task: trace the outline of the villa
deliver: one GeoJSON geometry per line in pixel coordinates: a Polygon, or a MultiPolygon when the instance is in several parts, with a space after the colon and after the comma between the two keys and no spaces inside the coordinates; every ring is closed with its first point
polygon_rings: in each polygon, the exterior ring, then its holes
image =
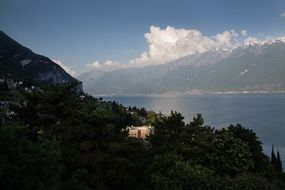
{"type": "Polygon", "coordinates": [[[129,132],[129,137],[131,137],[145,139],[147,136],[155,134],[154,133],[154,126],[153,128],[150,124],[149,126],[145,125],[143,126],[133,126],[127,127],[127,129],[129,132]]]}

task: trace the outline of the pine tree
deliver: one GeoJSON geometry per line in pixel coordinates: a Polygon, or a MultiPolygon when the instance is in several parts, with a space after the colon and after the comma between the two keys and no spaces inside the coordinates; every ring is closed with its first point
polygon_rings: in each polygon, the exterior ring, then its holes
{"type": "Polygon", "coordinates": [[[280,158],[280,154],[278,150],[277,153],[277,170],[281,172],[283,171],[282,164],[282,162],[280,158]]]}

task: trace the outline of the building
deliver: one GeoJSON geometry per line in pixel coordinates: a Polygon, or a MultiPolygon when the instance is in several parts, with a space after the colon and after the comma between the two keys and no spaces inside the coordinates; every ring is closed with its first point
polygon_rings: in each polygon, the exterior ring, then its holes
{"type": "Polygon", "coordinates": [[[80,95],[79,98],[81,101],[85,100],[86,96],[85,98],[85,95],[80,95]]]}
{"type": "Polygon", "coordinates": [[[133,126],[127,127],[127,129],[129,132],[128,136],[131,137],[145,139],[147,136],[155,134],[154,133],[154,127],[145,125],[146,126],[133,126]]]}
{"type": "Polygon", "coordinates": [[[9,108],[9,102],[7,101],[0,101],[0,111],[8,110],[9,108]]]}

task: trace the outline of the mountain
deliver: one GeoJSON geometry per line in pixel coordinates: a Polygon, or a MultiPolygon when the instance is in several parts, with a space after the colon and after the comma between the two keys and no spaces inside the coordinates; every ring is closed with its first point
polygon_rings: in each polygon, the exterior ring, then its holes
{"type": "Polygon", "coordinates": [[[13,78],[19,80],[33,80],[45,84],[49,83],[53,84],[72,83],[77,83],[81,85],[81,82],[71,76],[63,69],[58,65],[48,58],[44,56],[39,55],[15,41],[7,35],[4,32],[0,31],[0,76],[8,77],[13,78]]]}
{"type": "Polygon", "coordinates": [[[88,85],[85,85],[85,90],[91,94],[102,95],[128,95],[171,94],[186,94],[202,92],[216,93],[223,92],[274,92],[285,91],[285,45],[284,40],[275,40],[270,42],[258,43],[250,43],[242,45],[234,49],[226,50],[222,50],[214,49],[203,53],[186,56],[165,64],[148,66],[143,68],[126,68],[109,72],[105,72],[93,78],[87,76],[92,76],[92,72],[79,76],[84,82],[88,80],[88,85]]]}

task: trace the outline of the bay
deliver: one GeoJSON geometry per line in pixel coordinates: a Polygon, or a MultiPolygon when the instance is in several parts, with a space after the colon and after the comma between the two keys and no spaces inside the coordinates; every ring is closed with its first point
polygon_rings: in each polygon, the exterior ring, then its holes
{"type": "Polygon", "coordinates": [[[148,110],[152,110],[156,112],[160,112],[166,115],[169,115],[171,110],[179,111],[185,118],[184,122],[190,122],[197,113],[201,113],[206,124],[219,129],[230,125],[238,123],[245,127],[253,130],[263,143],[264,152],[269,156],[271,152],[271,146],[275,145],[275,150],[279,150],[283,164],[284,166],[285,160],[285,93],[267,93],[263,94],[259,93],[260,94],[201,94],[185,96],[135,96],[108,96],[103,98],[106,100],[114,100],[126,106],[131,106],[144,107],[148,110]]]}

